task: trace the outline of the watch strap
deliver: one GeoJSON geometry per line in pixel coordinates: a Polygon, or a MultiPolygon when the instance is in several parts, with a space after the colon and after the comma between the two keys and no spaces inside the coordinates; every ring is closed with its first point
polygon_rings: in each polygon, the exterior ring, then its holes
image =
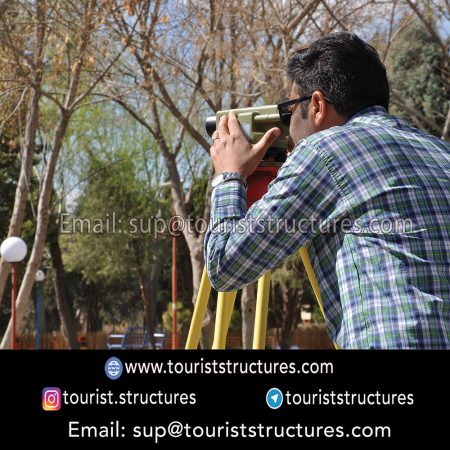
{"type": "Polygon", "coordinates": [[[219,185],[225,183],[229,181],[239,181],[246,189],[247,187],[247,181],[245,177],[241,174],[237,172],[222,172],[215,177],[219,177],[223,178],[214,186],[213,185],[213,189],[219,185]]]}

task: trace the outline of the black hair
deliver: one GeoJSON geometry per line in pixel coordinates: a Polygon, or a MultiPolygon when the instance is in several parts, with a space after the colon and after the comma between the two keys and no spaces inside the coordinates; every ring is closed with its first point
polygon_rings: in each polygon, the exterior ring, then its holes
{"type": "MultiPolygon", "coordinates": [[[[320,90],[333,105],[338,113],[348,119],[361,110],[370,106],[380,105],[387,109],[389,105],[389,86],[385,68],[380,59],[376,50],[354,34],[346,32],[339,32],[320,38],[308,47],[296,51],[288,61],[286,69],[287,75],[295,84],[300,96],[307,95],[320,90]]],[[[305,109],[301,108],[305,116],[305,109]]]]}

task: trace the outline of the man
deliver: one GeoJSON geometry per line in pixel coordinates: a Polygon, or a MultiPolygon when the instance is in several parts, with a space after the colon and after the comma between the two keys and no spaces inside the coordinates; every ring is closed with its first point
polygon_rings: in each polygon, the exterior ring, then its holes
{"type": "Polygon", "coordinates": [[[427,134],[388,114],[389,88],[385,69],[375,49],[351,33],[337,33],[320,39],[307,48],[296,52],[287,65],[287,73],[292,83],[288,119],[290,114],[290,134],[295,146],[264,197],[246,211],[245,179],[254,171],[267,149],[281,132],[275,128],[269,131],[259,143],[251,146],[245,138],[234,114],[222,118],[213,138],[211,154],[217,175],[213,181],[212,208],[212,224],[205,238],[205,259],[212,286],[222,291],[239,289],[255,280],[306,244],[320,286],[328,332],[341,348],[450,348],[450,143],[427,134]],[[277,227],[260,226],[276,223],[277,227]],[[256,232],[251,223],[259,224],[256,232]]]}

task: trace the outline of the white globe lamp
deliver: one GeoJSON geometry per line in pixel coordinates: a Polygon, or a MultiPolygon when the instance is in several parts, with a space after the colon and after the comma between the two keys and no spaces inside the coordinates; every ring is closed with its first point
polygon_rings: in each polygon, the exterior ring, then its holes
{"type": "Polygon", "coordinates": [[[0,247],[0,254],[4,260],[12,264],[12,285],[11,308],[11,316],[12,326],[11,330],[12,338],[12,349],[16,349],[16,309],[17,287],[17,278],[16,263],[22,261],[25,257],[27,253],[27,247],[24,241],[18,237],[10,237],[3,241],[0,247]]]}
{"type": "Polygon", "coordinates": [[[40,282],[44,281],[45,277],[45,274],[43,270],[39,269],[36,273],[35,276],[35,280],[36,282],[40,282]]]}
{"type": "Polygon", "coordinates": [[[25,257],[27,253],[27,247],[25,243],[21,238],[17,237],[10,237],[3,241],[0,247],[0,253],[3,258],[8,262],[13,263],[22,261],[25,257]]]}

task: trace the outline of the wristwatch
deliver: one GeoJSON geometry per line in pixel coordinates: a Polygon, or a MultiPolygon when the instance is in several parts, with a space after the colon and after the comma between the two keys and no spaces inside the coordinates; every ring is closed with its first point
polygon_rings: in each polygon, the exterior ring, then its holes
{"type": "Polygon", "coordinates": [[[247,182],[245,176],[239,173],[235,172],[222,172],[215,176],[212,181],[211,185],[213,189],[219,185],[226,182],[231,181],[238,181],[242,184],[243,184],[246,189],[247,187],[247,182]]]}

